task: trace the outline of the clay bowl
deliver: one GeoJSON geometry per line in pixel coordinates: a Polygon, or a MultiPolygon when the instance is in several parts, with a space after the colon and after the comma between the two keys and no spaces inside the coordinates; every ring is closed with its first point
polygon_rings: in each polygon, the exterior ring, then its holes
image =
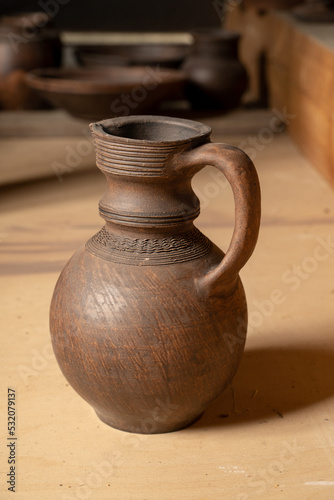
{"type": "Polygon", "coordinates": [[[117,64],[124,65],[150,65],[152,66],[159,65],[164,67],[177,68],[181,65],[188,53],[190,47],[186,44],[180,44],[160,43],[158,44],[150,43],[144,44],[108,45],[84,45],[75,47],[75,54],[80,65],[87,66],[108,66],[117,64]]]}
{"type": "Polygon", "coordinates": [[[145,114],[165,99],[176,97],[185,84],[185,74],[179,70],[142,67],[120,67],[116,66],[108,68],[55,68],[34,70],[26,75],[26,83],[43,97],[57,107],[63,108],[72,115],[79,118],[97,121],[108,117],[123,116],[138,114],[145,114]]]}

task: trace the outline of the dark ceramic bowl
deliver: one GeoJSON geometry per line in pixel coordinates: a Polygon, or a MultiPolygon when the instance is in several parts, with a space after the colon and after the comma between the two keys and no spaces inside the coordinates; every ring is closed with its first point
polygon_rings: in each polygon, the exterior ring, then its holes
{"type": "Polygon", "coordinates": [[[143,67],[127,67],[115,66],[107,69],[97,68],[59,68],[41,69],[30,72],[26,77],[26,83],[41,95],[57,107],[63,108],[75,117],[91,120],[100,120],[108,117],[123,116],[138,114],[145,114],[165,99],[173,99],[183,88],[185,81],[185,74],[178,70],[143,67]]]}
{"type": "Polygon", "coordinates": [[[159,65],[164,67],[177,68],[181,65],[188,53],[189,47],[187,44],[156,43],[148,43],[144,44],[108,45],[84,45],[75,47],[75,52],[78,62],[84,66],[108,66],[117,64],[124,65],[150,65],[152,66],[159,65]]]}

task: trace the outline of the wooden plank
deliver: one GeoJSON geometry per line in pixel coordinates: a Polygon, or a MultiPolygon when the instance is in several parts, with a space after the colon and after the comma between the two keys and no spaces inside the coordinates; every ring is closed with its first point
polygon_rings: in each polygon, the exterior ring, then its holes
{"type": "Polygon", "coordinates": [[[285,101],[289,110],[297,116],[290,122],[289,129],[292,136],[301,149],[311,160],[323,175],[334,185],[334,169],[332,137],[334,100],[334,51],[331,46],[324,43],[315,36],[312,36],[310,26],[306,31],[300,28],[300,24],[286,16],[280,17],[272,15],[271,22],[274,29],[276,25],[275,41],[268,40],[270,67],[268,72],[272,103],[285,101]]]}
{"type": "Polygon", "coordinates": [[[288,64],[290,76],[290,83],[291,87],[295,87],[308,98],[314,101],[315,106],[326,113],[329,117],[334,106],[334,53],[303,33],[296,31],[292,43],[291,51],[292,55],[288,64]]]}
{"type": "Polygon", "coordinates": [[[289,90],[288,69],[284,66],[268,62],[267,70],[267,74],[269,79],[271,83],[269,97],[270,95],[270,102],[271,106],[280,109],[287,108],[289,104],[289,90]]]}
{"type": "Polygon", "coordinates": [[[334,173],[331,152],[332,154],[332,137],[333,123],[328,114],[319,108],[315,102],[299,90],[299,87],[290,87],[290,108],[296,116],[291,122],[289,126],[290,133],[303,152],[310,158],[313,163],[332,184],[334,183],[334,173]]]}
{"type": "MultiPolygon", "coordinates": [[[[258,54],[265,49],[268,59],[267,72],[271,107],[286,108],[288,112],[296,114],[296,119],[292,120],[289,127],[292,136],[303,152],[314,162],[314,166],[334,185],[334,155],[333,151],[334,105],[334,43],[333,30],[331,26],[299,22],[287,13],[272,12],[254,21],[255,11],[246,11],[242,13],[237,9],[239,13],[230,16],[235,21],[233,27],[239,29],[243,35],[243,44],[246,49],[245,53],[251,61],[257,60],[254,53],[253,32],[256,27],[258,40],[262,40],[256,50],[258,54]],[[252,48],[252,53],[247,49],[248,45],[252,48]]],[[[250,73],[254,80],[254,73],[250,73]]]]}

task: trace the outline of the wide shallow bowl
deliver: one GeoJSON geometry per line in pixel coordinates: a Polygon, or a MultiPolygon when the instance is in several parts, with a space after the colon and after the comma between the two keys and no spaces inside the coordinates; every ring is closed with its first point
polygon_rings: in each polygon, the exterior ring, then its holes
{"type": "Polygon", "coordinates": [[[98,120],[110,117],[138,114],[145,114],[167,98],[175,98],[183,87],[185,82],[185,74],[178,70],[149,67],[128,67],[116,66],[108,68],[59,68],[41,69],[30,72],[26,77],[27,84],[54,105],[64,109],[74,116],[79,118],[91,120],[98,120]]]}
{"type": "Polygon", "coordinates": [[[83,45],[75,47],[75,52],[78,62],[84,66],[96,66],[125,65],[152,65],[150,66],[160,65],[164,67],[177,68],[181,65],[188,53],[189,49],[189,45],[185,44],[157,43],[144,43],[146,44],[106,45],[83,45]]]}

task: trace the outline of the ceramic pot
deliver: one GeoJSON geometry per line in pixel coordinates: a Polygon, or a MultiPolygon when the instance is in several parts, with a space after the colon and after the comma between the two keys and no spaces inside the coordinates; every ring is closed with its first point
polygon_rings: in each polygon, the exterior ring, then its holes
{"type": "Polygon", "coordinates": [[[186,96],[190,101],[194,109],[231,109],[238,106],[242,96],[248,85],[248,77],[245,69],[238,59],[238,47],[240,36],[239,34],[223,30],[215,29],[203,29],[192,33],[194,40],[191,52],[183,66],[183,69],[188,77],[188,84],[186,87],[186,96]]]}
{"type": "Polygon", "coordinates": [[[227,145],[210,143],[210,127],[193,121],[155,116],[131,116],[107,120],[91,125],[97,156],[97,165],[107,178],[108,188],[99,205],[101,216],[106,220],[106,225],[75,253],[62,272],[55,288],[50,310],[50,328],[54,351],[62,372],[72,386],[95,410],[101,420],[115,428],[138,433],[160,433],[178,430],[194,422],[232,380],[242,356],[247,328],[247,309],[245,295],[238,273],[252,253],[257,240],[260,218],[260,192],[256,171],[249,157],[239,149],[227,145]],[[193,221],[199,214],[199,201],[191,187],[192,177],[207,164],[213,165],[225,174],[233,189],[236,206],[235,230],[226,255],[193,225],[193,221]]]}
{"type": "Polygon", "coordinates": [[[48,15],[42,12],[29,13],[0,17],[0,109],[32,109],[43,106],[44,102],[26,86],[24,79],[26,72],[36,68],[40,68],[52,66],[59,66],[61,62],[61,44],[59,36],[52,28],[51,21],[48,15]]]}

